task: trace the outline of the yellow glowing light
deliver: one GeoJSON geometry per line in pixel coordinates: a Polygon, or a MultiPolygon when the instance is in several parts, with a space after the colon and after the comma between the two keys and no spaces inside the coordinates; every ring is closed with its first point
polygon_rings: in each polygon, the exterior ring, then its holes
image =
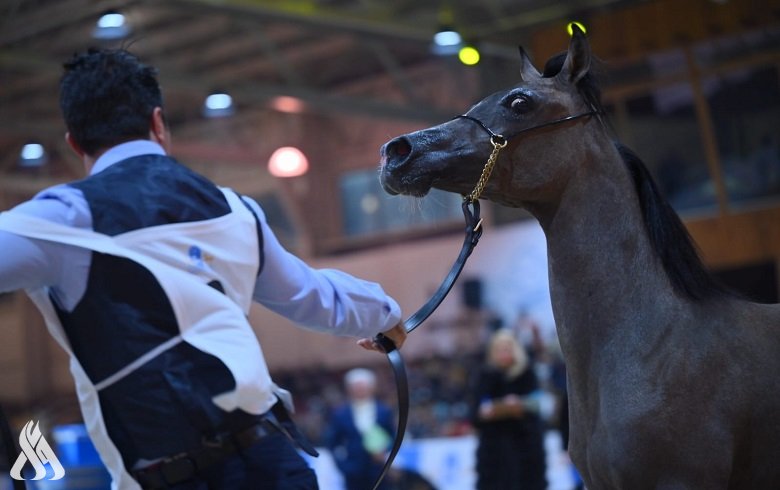
{"type": "Polygon", "coordinates": [[[471,66],[477,64],[480,60],[480,56],[479,51],[475,48],[471,46],[465,46],[459,50],[458,56],[460,61],[465,65],[471,66]]]}
{"type": "Polygon", "coordinates": [[[573,36],[573,25],[575,25],[580,28],[580,30],[584,33],[588,32],[587,31],[584,25],[581,23],[577,21],[572,21],[567,24],[567,31],[570,36],[573,36]]]}

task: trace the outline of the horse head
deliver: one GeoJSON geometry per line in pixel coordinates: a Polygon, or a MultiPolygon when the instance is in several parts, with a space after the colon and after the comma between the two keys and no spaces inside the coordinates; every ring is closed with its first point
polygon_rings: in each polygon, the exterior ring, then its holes
{"type": "Polygon", "coordinates": [[[437,126],[400,136],[386,143],[381,150],[381,183],[388,193],[423,196],[432,188],[469,195],[475,187],[491,152],[491,139],[503,137],[508,143],[505,150],[498,152],[492,176],[486,183],[482,196],[490,200],[513,207],[527,207],[532,203],[554,199],[586,153],[587,140],[577,128],[598,111],[597,106],[590,104],[579,88],[580,82],[589,72],[591,61],[590,47],[582,31],[576,27],[564,60],[549,73],[540,74],[520,47],[522,63],[519,83],[507,90],[495,93],[478,102],[464,115],[437,126]]]}

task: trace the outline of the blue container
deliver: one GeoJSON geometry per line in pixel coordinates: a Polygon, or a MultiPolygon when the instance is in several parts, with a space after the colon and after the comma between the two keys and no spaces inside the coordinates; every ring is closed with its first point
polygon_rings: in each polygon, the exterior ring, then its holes
{"type": "Polygon", "coordinates": [[[83,424],[72,424],[54,427],[52,431],[53,445],[54,452],[65,470],[65,475],[62,479],[54,481],[44,479],[37,481],[27,481],[28,488],[33,488],[37,490],[110,490],[110,477],[97,452],[83,424]]]}
{"type": "Polygon", "coordinates": [[[64,468],[72,467],[91,466],[103,466],[99,456],[83,424],[73,424],[57,426],[51,431],[56,445],[55,450],[56,454],[64,468]]]}

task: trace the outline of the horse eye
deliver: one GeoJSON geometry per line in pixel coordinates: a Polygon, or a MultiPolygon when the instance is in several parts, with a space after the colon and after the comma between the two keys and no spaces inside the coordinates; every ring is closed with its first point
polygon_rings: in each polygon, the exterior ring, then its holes
{"type": "Polygon", "coordinates": [[[530,105],[528,99],[522,96],[518,96],[511,100],[510,104],[510,108],[515,111],[519,112],[523,112],[527,111],[530,105]]]}

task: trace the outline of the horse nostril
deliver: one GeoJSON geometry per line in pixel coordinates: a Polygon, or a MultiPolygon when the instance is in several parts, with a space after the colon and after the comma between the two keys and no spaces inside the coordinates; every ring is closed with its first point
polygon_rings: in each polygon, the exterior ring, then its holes
{"type": "Polygon", "coordinates": [[[412,150],[412,147],[407,138],[402,136],[394,139],[386,144],[385,149],[385,153],[389,161],[402,160],[410,154],[412,150]]]}

